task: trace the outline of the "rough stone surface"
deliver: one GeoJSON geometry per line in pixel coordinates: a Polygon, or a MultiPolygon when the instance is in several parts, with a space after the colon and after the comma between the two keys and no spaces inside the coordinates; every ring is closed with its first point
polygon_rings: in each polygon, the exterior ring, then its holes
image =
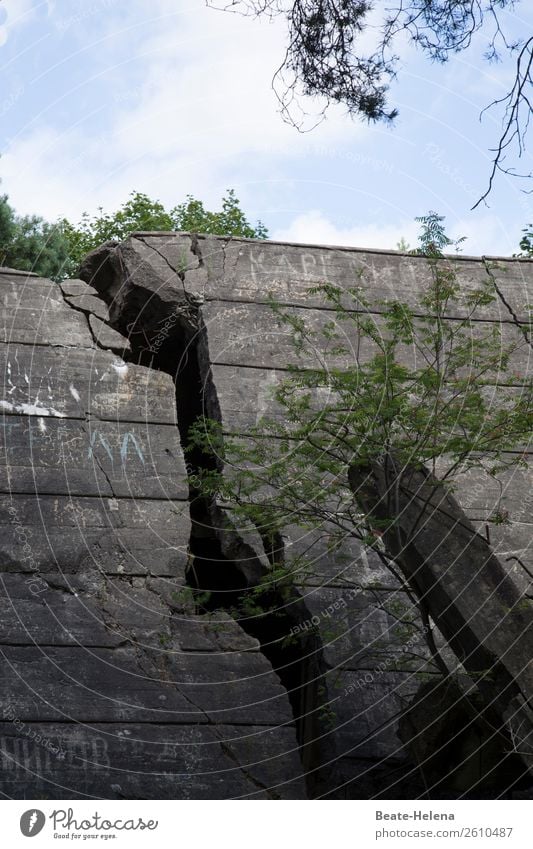
{"type": "Polygon", "coordinates": [[[452,788],[458,795],[470,792],[481,798],[486,793],[496,794],[503,784],[511,785],[521,780],[526,768],[523,762],[514,754],[508,737],[502,738],[496,731],[493,715],[490,710],[484,713],[480,700],[472,698],[472,693],[467,697],[454,682],[438,678],[422,685],[415,698],[400,719],[399,736],[407,744],[423,774],[425,783],[439,793],[452,788]],[[420,734],[420,728],[424,728],[424,733],[420,734]],[[507,753],[502,758],[502,750],[507,753]]]}
{"type": "Polygon", "coordinates": [[[122,359],[128,355],[129,341],[107,325],[107,306],[82,280],[56,284],[34,276],[0,271],[2,310],[0,361],[3,376],[0,482],[0,645],[5,686],[0,708],[1,793],[14,798],[153,798],[177,799],[232,798],[303,798],[306,792],[288,695],[256,642],[226,613],[197,613],[185,580],[190,532],[187,475],[177,427],[174,386],[169,375],[122,359]]]}
{"type": "MultiPolygon", "coordinates": [[[[388,299],[403,299],[417,311],[429,270],[424,258],[393,253],[164,233],[138,233],[121,245],[109,242],[86,259],[79,280],[56,284],[8,270],[1,275],[4,389],[5,450],[0,468],[0,555],[3,574],[0,642],[11,693],[2,712],[3,792],[15,796],[70,796],[120,798],[301,798],[305,793],[302,772],[307,771],[307,791],[325,798],[416,797],[427,792],[415,763],[418,755],[398,735],[398,720],[425,681],[439,680],[420,637],[402,621],[413,614],[412,603],[389,576],[376,554],[354,541],[333,557],[321,540],[298,528],[287,528],[283,544],[288,562],[312,549],[312,566],[297,579],[291,597],[273,597],[277,615],[258,622],[231,618],[232,593],[250,590],[269,566],[259,539],[235,535],[224,511],[213,507],[189,520],[187,473],[178,435],[199,412],[221,419],[224,428],[244,430],[266,413],[277,415],[270,396],[292,358],[290,339],[276,325],[269,306],[270,297],[298,309],[318,327],[332,316],[309,289],[325,280],[346,288],[360,285],[377,323],[388,299]],[[203,561],[209,562],[217,600],[214,611],[193,603],[189,582],[203,561]]],[[[530,475],[521,470],[504,482],[503,494],[473,474],[456,496],[474,526],[485,535],[489,516],[501,507],[509,511],[511,525],[490,526],[490,540],[512,586],[511,598],[527,601],[533,574],[527,572],[531,522],[530,475]]],[[[527,373],[531,346],[529,311],[532,265],[528,261],[451,258],[465,294],[489,279],[497,299],[478,313],[480,331],[497,322],[507,339],[521,339],[523,352],[513,362],[517,374],[527,373]]],[[[466,314],[467,302],[447,318],[452,321],[466,314]]]]}
{"type": "MultiPolygon", "coordinates": [[[[344,288],[359,286],[377,323],[388,299],[401,299],[421,313],[420,293],[431,277],[425,258],[389,252],[310,246],[166,233],[139,233],[120,246],[105,247],[88,258],[81,274],[107,302],[112,323],[123,332],[128,331],[133,346],[157,354],[166,338],[181,339],[189,354],[196,356],[203,394],[203,413],[219,415],[226,429],[243,431],[266,414],[277,415],[270,395],[294,356],[287,329],[277,327],[268,303],[270,298],[298,309],[318,327],[333,316],[309,289],[326,281],[344,288]]],[[[355,542],[335,558],[300,529],[287,529],[285,551],[288,558],[313,549],[312,570],[301,577],[300,590],[304,607],[299,612],[301,633],[317,625],[321,642],[320,655],[327,671],[323,683],[326,693],[320,710],[327,716],[320,733],[335,744],[338,792],[331,788],[325,795],[343,796],[387,793],[400,795],[398,775],[405,784],[409,769],[405,750],[397,735],[397,716],[425,679],[437,673],[419,639],[391,617],[409,612],[411,603],[393,582],[376,556],[355,542]],[[390,762],[395,776],[388,779],[381,766],[390,762]],[[377,591],[371,588],[388,583],[390,587],[377,591]]],[[[520,600],[530,588],[531,475],[528,470],[517,470],[505,480],[503,492],[472,472],[457,495],[468,516],[484,534],[488,533],[520,600]],[[487,526],[487,520],[498,510],[509,510],[511,525],[487,526]]],[[[447,260],[458,276],[465,295],[489,281],[496,299],[477,313],[479,332],[498,324],[507,340],[520,340],[521,347],[512,364],[518,376],[528,373],[531,350],[530,310],[532,267],[529,261],[456,256],[447,260]]],[[[466,301],[447,316],[450,321],[466,316],[469,309],[466,301]]],[[[423,792],[412,775],[407,781],[411,793],[423,792]]],[[[260,542],[254,540],[251,547],[261,557],[260,542]]]]}

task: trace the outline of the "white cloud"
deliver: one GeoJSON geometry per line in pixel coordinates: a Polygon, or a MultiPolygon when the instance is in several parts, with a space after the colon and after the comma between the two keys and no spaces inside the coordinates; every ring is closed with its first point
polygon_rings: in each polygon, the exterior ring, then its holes
{"type": "MultiPolygon", "coordinates": [[[[78,123],[61,132],[50,122],[16,136],[1,158],[3,185],[19,212],[36,212],[52,218],[62,213],[74,218],[86,209],[117,206],[132,189],[151,193],[167,203],[176,203],[189,191],[213,204],[227,185],[226,175],[249,180],[257,160],[277,162],[298,156],[308,139],[284,123],[277,111],[278,104],[270,85],[273,71],[283,52],[285,33],[283,21],[254,20],[197,6],[176,8],[175,0],[161,0],[149,6],[133,3],[128,13],[107,23],[117,59],[110,54],[102,79],[110,79],[98,114],[91,118],[77,115],[78,123]],[[136,83],[127,90],[123,84],[131,74],[136,83]],[[142,39],[142,9],[148,15],[142,39]]],[[[344,118],[339,109],[313,132],[313,142],[344,147],[354,143],[364,128],[344,118]]],[[[100,33],[93,49],[103,50],[100,33]]]]}
{"type": "Polygon", "coordinates": [[[0,161],[2,176],[2,189],[6,191],[17,210],[22,213],[38,213],[52,220],[63,215],[79,215],[85,208],[94,206],[94,200],[101,197],[103,202],[109,202],[113,193],[105,183],[109,164],[106,147],[98,138],[88,139],[79,129],[61,133],[51,128],[42,128],[27,135],[8,148],[0,161]]]}
{"type": "MultiPolygon", "coordinates": [[[[131,158],[145,155],[149,151],[151,156],[163,160],[180,157],[200,163],[202,168],[217,168],[226,157],[236,159],[242,156],[292,154],[304,139],[278,115],[278,102],[271,88],[272,75],[283,54],[286,32],[282,19],[271,22],[264,18],[255,20],[210,9],[194,9],[190,14],[166,20],[154,38],[143,44],[142,57],[147,66],[137,104],[128,104],[118,117],[115,130],[123,153],[131,158]]],[[[348,123],[338,110],[316,132],[321,140],[336,140],[348,144],[361,133],[360,125],[348,123]]],[[[161,2],[159,9],[174,7],[172,3],[161,2]]]]}
{"type": "MultiPolygon", "coordinates": [[[[275,240],[295,242],[395,250],[402,237],[413,249],[418,243],[420,225],[412,219],[402,218],[392,223],[371,223],[345,227],[336,225],[318,210],[311,210],[297,216],[288,227],[276,231],[270,235],[275,240]]],[[[517,247],[516,233],[509,233],[498,216],[487,214],[449,222],[448,231],[452,239],[458,239],[466,235],[466,240],[462,245],[462,253],[466,255],[479,255],[483,254],[507,256],[516,251],[517,247]]]]}
{"type": "Polygon", "coordinates": [[[452,238],[458,239],[465,235],[466,239],[462,246],[462,252],[467,255],[479,255],[484,254],[496,256],[510,256],[518,250],[519,234],[514,230],[509,231],[503,220],[496,215],[490,214],[475,214],[468,218],[461,218],[454,223],[450,230],[452,238]]]}
{"type": "MultiPolygon", "coordinates": [[[[417,124],[412,115],[382,144],[388,128],[369,128],[346,119],[341,108],[330,112],[328,120],[306,136],[283,123],[271,85],[272,74],[283,57],[286,35],[284,21],[247,18],[207,8],[196,0],[136,0],[115,6],[115,0],[48,0],[50,42],[42,55],[52,57],[36,65],[46,96],[37,98],[31,77],[34,69],[25,55],[15,73],[25,72],[28,123],[4,128],[12,137],[0,160],[1,186],[19,212],[76,219],[85,210],[92,212],[100,205],[112,211],[135,189],[172,205],[191,192],[213,207],[230,185],[236,187],[244,208],[268,222],[289,211],[296,216],[289,226],[271,232],[272,238],[394,249],[401,237],[415,245],[419,228],[411,217],[415,197],[426,198],[421,207],[463,211],[476,194],[477,167],[461,137],[461,156],[455,161],[443,118],[436,126],[438,146],[428,133],[426,117],[417,124]],[[435,155],[416,156],[418,140],[411,123],[435,155]],[[69,61],[77,63],[69,88],[69,61]],[[406,189],[405,174],[413,176],[413,187],[406,189]],[[353,191],[364,200],[355,207],[353,191]],[[63,74],[64,85],[56,86],[58,75],[63,74]]],[[[465,253],[510,253],[516,249],[518,224],[510,240],[497,216],[477,213],[458,221],[448,216],[453,235],[469,235],[465,253]]],[[[8,3],[13,24],[15,6],[32,14],[30,0],[0,0],[0,9],[8,3]]],[[[496,208],[516,223],[517,213],[500,204],[496,208]]],[[[461,116],[454,101],[453,124],[461,128],[461,116]]],[[[530,220],[530,212],[522,211],[520,221],[530,220]]]]}
{"type": "Polygon", "coordinates": [[[3,0],[0,10],[0,47],[5,44],[8,38],[15,28],[22,26],[30,22],[36,12],[33,0],[3,0]]]}
{"type": "Polygon", "coordinates": [[[398,243],[403,237],[412,247],[416,244],[419,227],[413,220],[403,219],[395,224],[364,224],[347,227],[339,227],[318,210],[311,210],[296,217],[287,228],[279,230],[272,234],[272,238],[277,240],[367,248],[396,249],[398,243]]]}

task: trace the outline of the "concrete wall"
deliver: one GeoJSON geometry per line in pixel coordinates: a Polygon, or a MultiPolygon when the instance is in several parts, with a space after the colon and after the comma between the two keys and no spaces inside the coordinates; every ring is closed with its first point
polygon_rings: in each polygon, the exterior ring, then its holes
{"type": "Polygon", "coordinates": [[[79,304],[86,308],[88,287],[81,281],[59,285],[32,275],[1,271],[2,335],[2,447],[0,469],[0,645],[4,683],[0,709],[0,789],[6,796],[18,798],[301,798],[305,793],[288,696],[256,643],[225,613],[197,616],[184,580],[190,529],[187,477],[176,422],[173,385],[169,376],[125,361],[128,341],[103,326],[113,350],[101,347],[79,304]]]}
{"type": "MultiPolygon", "coordinates": [[[[361,287],[378,322],[386,298],[401,298],[417,310],[430,271],[424,258],[394,253],[146,232],[90,255],[81,272],[84,280],[55,284],[29,276],[4,273],[5,436],[3,538],[5,608],[1,636],[12,681],[8,707],[25,726],[4,718],[7,793],[49,795],[36,763],[47,754],[47,772],[60,787],[81,786],[85,795],[196,798],[300,798],[305,792],[301,771],[307,770],[307,793],[327,798],[416,797],[425,791],[397,732],[399,716],[422,682],[438,678],[423,643],[404,634],[393,613],[409,604],[373,552],[354,542],[335,559],[320,545],[312,545],[313,569],[295,577],[294,597],[280,608],[285,629],[318,632],[296,658],[285,649],[274,618],[264,622],[273,631],[274,650],[262,631],[259,644],[248,622],[235,622],[229,613],[237,579],[245,591],[268,568],[259,541],[234,534],[216,509],[190,524],[186,467],[179,443],[192,414],[220,415],[224,428],[242,430],[272,408],[271,392],[294,355],[290,338],[274,324],[268,297],[295,308],[318,326],[332,316],[309,290],[319,282],[361,287]],[[191,583],[190,540],[194,554],[202,538],[219,583],[227,581],[228,604],[219,591],[217,611],[201,613],[186,585],[191,583]],[[27,731],[46,719],[48,737],[64,745],[64,760],[28,740],[27,731]],[[23,560],[22,540],[29,542],[32,560],[23,560]],[[34,594],[27,582],[32,577],[44,582],[34,594]]],[[[497,299],[477,314],[480,328],[498,324],[506,338],[524,342],[515,364],[518,375],[529,371],[528,298],[533,275],[531,262],[457,258],[456,267],[464,293],[490,278],[497,299]]],[[[491,541],[502,562],[514,556],[526,563],[531,535],[531,476],[521,469],[506,478],[503,493],[476,473],[456,493],[468,516],[482,529],[496,506],[509,511],[510,525],[490,526],[491,541]]],[[[287,561],[315,541],[300,529],[287,528],[287,561]]],[[[522,592],[528,591],[530,578],[516,559],[507,561],[508,571],[522,592]]],[[[198,570],[208,555],[195,556],[198,570]]]]}

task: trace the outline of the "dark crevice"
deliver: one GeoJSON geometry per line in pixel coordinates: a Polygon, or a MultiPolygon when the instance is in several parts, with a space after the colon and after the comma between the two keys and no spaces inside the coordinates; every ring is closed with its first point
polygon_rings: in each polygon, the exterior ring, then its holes
{"type": "MultiPolygon", "coordinates": [[[[204,262],[200,242],[198,235],[193,233],[191,236],[191,252],[198,258],[199,267],[204,267],[204,262]]],[[[225,247],[225,243],[223,243],[223,251],[225,247]]]]}
{"type": "MultiPolygon", "coordinates": [[[[189,477],[189,506],[191,522],[190,561],[186,579],[194,594],[197,614],[220,610],[230,613],[246,633],[255,638],[285,689],[290,702],[310,797],[334,795],[340,782],[327,765],[335,763],[322,642],[318,632],[305,626],[313,618],[297,588],[286,578],[278,579],[284,565],[282,540],[263,541],[261,554],[243,539],[231,522],[230,513],[195,488],[195,480],[201,471],[222,469],[222,458],[203,447],[188,451],[190,430],[202,416],[224,424],[211,372],[207,332],[200,309],[201,297],[188,290],[196,279],[203,279],[197,268],[174,268],[158,248],[148,245],[174,274],[169,284],[126,243],[122,246],[106,246],[89,257],[81,277],[91,283],[110,306],[111,325],[129,339],[132,350],[129,360],[169,374],[174,381],[177,419],[189,477]],[[274,570],[278,581],[267,583],[274,570]]],[[[389,786],[390,763],[371,763],[375,785],[368,781],[368,767],[355,776],[346,797],[385,795],[389,786]]],[[[402,763],[397,768],[401,776],[392,786],[396,794],[397,783],[406,784],[412,771],[414,781],[421,780],[416,768],[418,750],[413,750],[414,766],[402,763]]],[[[493,279],[495,290],[507,311],[507,323],[515,324],[529,342],[527,333],[493,279]]],[[[427,722],[424,706],[420,717],[405,736],[413,748],[427,722]]],[[[192,236],[189,247],[201,268],[204,264],[201,239],[192,236]]],[[[426,739],[419,760],[425,763],[429,751],[434,756],[434,740],[426,739]]],[[[492,656],[485,657],[480,648],[479,668],[493,668],[492,656]]],[[[454,737],[449,724],[442,729],[444,742],[454,737]]],[[[226,243],[222,243],[224,280],[226,276],[226,243]]],[[[469,783],[472,779],[459,773],[459,762],[456,779],[469,783]]],[[[433,781],[450,779],[447,774],[430,776],[433,781]]],[[[435,759],[432,763],[437,774],[441,766],[435,759]]],[[[418,595],[424,595],[425,586],[420,586],[418,595]]],[[[295,304],[293,308],[301,311],[305,306],[295,304]]],[[[411,788],[417,798],[421,790],[411,788]]],[[[465,735],[464,746],[471,744],[465,735]]],[[[442,706],[436,702],[435,713],[442,706]]]]}
{"type": "MultiPolygon", "coordinates": [[[[276,587],[264,591],[259,595],[250,593],[250,588],[243,588],[243,578],[238,562],[229,560],[215,540],[199,543],[193,536],[190,542],[195,556],[188,575],[189,584],[198,592],[198,612],[222,609],[229,611],[246,633],[258,640],[261,650],[270,662],[287,692],[294,716],[296,732],[311,795],[315,795],[317,786],[324,783],[325,778],[320,765],[333,758],[331,752],[326,752],[328,733],[325,713],[327,704],[321,641],[315,632],[309,631],[302,636],[295,637],[296,628],[310,615],[296,589],[286,585],[282,592],[276,587]]],[[[241,542],[239,547],[241,555],[251,558],[247,545],[241,542]]]]}
{"type": "MultiPolygon", "coordinates": [[[[269,566],[239,535],[225,510],[196,490],[193,482],[200,471],[222,469],[222,459],[214,453],[196,447],[185,454],[189,483],[189,499],[191,523],[190,552],[191,560],[186,579],[195,593],[198,613],[221,609],[230,613],[246,633],[258,640],[262,652],[269,661],[287,692],[291,705],[309,796],[318,796],[332,786],[333,778],[331,769],[322,765],[335,762],[328,702],[322,642],[316,630],[298,628],[312,617],[297,589],[287,580],[282,587],[268,582],[269,566]]],[[[169,374],[174,382],[178,425],[183,448],[187,449],[191,426],[202,416],[221,423],[222,416],[211,372],[207,335],[198,303],[184,293],[182,302],[163,300],[158,293],[134,284],[121,269],[120,249],[108,250],[98,266],[99,256],[93,257],[92,267],[86,277],[110,305],[113,327],[128,337],[132,351],[128,360],[169,374]]],[[[191,248],[202,266],[203,261],[197,240],[193,239],[191,248]]]]}
{"type": "MultiPolygon", "coordinates": [[[[326,780],[321,764],[333,758],[325,749],[328,736],[325,720],[327,702],[321,642],[317,634],[308,633],[301,639],[291,636],[302,622],[311,616],[295,587],[285,586],[282,591],[270,585],[258,596],[257,589],[268,577],[268,566],[238,534],[226,512],[194,487],[194,478],[200,471],[222,469],[222,458],[199,448],[186,451],[187,469],[189,474],[191,531],[190,544],[191,561],[186,580],[195,593],[198,613],[221,609],[230,612],[245,632],[256,639],[287,692],[290,701],[310,795],[317,795],[326,780]]],[[[152,366],[170,374],[175,382],[178,425],[183,447],[188,447],[190,427],[202,416],[221,422],[221,413],[210,369],[206,333],[199,315],[198,329],[186,341],[181,334],[167,340],[154,358],[152,366]]]]}
{"type": "MultiPolygon", "coordinates": [[[[490,262],[489,258],[483,255],[482,260],[485,270],[491,281],[498,297],[508,312],[511,316],[511,321],[518,329],[529,346],[533,348],[533,343],[528,332],[528,324],[521,322],[511,305],[505,297],[499,286],[492,268],[498,268],[495,264],[490,262]]],[[[498,323],[504,323],[503,319],[498,323]]],[[[529,321],[529,326],[532,324],[529,321]]]]}

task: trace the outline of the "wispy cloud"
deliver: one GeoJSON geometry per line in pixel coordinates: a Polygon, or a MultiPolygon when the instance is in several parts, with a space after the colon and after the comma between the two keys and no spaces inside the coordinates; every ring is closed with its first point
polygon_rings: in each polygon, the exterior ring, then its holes
{"type": "MultiPolygon", "coordinates": [[[[115,209],[132,190],[143,191],[171,206],[190,192],[214,207],[228,187],[233,186],[250,216],[263,218],[273,237],[393,249],[402,237],[413,245],[418,231],[412,217],[431,208],[446,212],[453,235],[468,235],[465,252],[509,253],[516,249],[522,226],[532,219],[529,197],[502,177],[487,208],[468,213],[484,185],[489,161],[485,136],[496,120],[492,113],[479,125],[476,96],[468,86],[492,84],[488,75],[458,62],[451,69],[434,68],[402,44],[401,109],[397,127],[369,127],[348,119],[341,108],[331,111],[326,122],[307,135],[283,123],[271,85],[272,75],[283,58],[286,41],[285,21],[248,18],[207,8],[198,0],[47,0],[0,0],[10,37],[4,49],[10,72],[5,78],[6,95],[0,100],[2,188],[19,212],[76,218],[85,210],[115,209]]],[[[392,95],[400,95],[400,80],[392,95]]]]}
{"type": "MultiPolygon", "coordinates": [[[[288,227],[276,230],[271,237],[275,239],[285,241],[395,250],[402,239],[412,248],[417,247],[420,225],[413,219],[401,218],[395,223],[364,223],[346,227],[335,223],[318,210],[311,210],[296,217],[288,227]]],[[[501,220],[496,215],[486,214],[473,219],[451,220],[447,222],[447,229],[451,239],[467,238],[462,247],[462,252],[468,255],[477,255],[485,252],[495,255],[509,255],[517,250],[517,234],[506,230],[501,220]]]]}
{"type": "MultiPolygon", "coordinates": [[[[143,35],[139,4],[133,3],[128,13],[111,23],[114,49],[98,79],[101,85],[108,77],[109,86],[97,112],[92,116],[76,116],[78,123],[62,129],[47,121],[16,137],[2,157],[1,168],[5,186],[18,209],[54,216],[64,213],[75,217],[85,209],[120,203],[132,188],[150,192],[173,204],[189,191],[213,201],[227,184],[227,176],[250,175],[257,159],[273,161],[297,157],[307,140],[281,120],[270,84],[277,57],[282,55],[285,31],[281,23],[247,19],[194,5],[187,8],[165,0],[151,4],[143,35]]],[[[362,135],[362,126],[347,122],[339,110],[314,132],[313,142],[347,147],[362,135]]],[[[87,18],[69,17],[72,35],[87,25],[87,18]]]]}
{"type": "Polygon", "coordinates": [[[9,37],[15,29],[29,23],[36,13],[35,3],[30,0],[3,0],[0,6],[0,47],[6,43],[9,37]]]}
{"type": "Polygon", "coordinates": [[[312,243],[369,248],[396,249],[399,241],[403,238],[412,246],[416,245],[418,230],[418,225],[413,220],[403,219],[394,225],[363,224],[346,227],[337,225],[318,210],[312,210],[296,217],[287,228],[281,229],[271,235],[275,239],[307,243],[312,243]]]}

